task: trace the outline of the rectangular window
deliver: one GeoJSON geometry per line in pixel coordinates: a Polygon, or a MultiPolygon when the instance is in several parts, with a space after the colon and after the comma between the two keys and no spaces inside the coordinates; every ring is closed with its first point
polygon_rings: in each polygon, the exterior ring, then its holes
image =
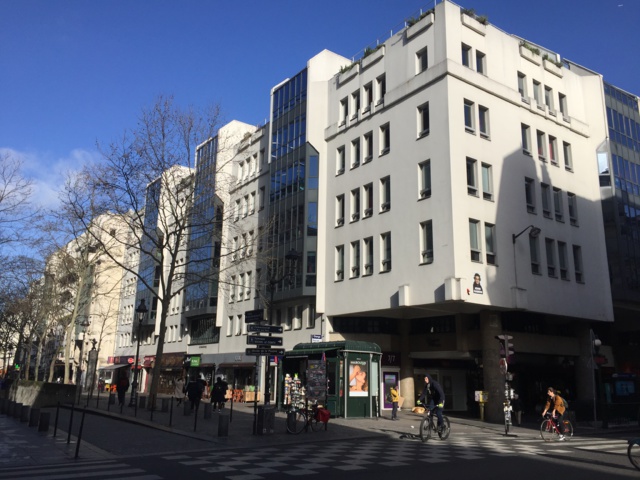
{"type": "Polygon", "coordinates": [[[572,171],[572,163],[571,146],[568,142],[563,142],[563,152],[564,166],[565,170],[570,171],[572,171]]]}
{"type": "Polygon", "coordinates": [[[364,218],[372,216],[373,210],[373,185],[374,184],[370,183],[363,186],[363,194],[364,218]]]}
{"type": "Polygon", "coordinates": [[[523,153],[528,154],[526,155],[531,155],[530,132],[530,127],[524,124],[521,124],[521,133],[522,145],[523,153]]]}
{"type": "Polygon", "coordinates": [[[555,247],[555,242],[553,239],[545,238],[545,243],[547,262],[547,270],[548,276],[552,277],[556,277],[556,270],[555,247]]]}
{"type": "Polygon", "coordinates": [[[363,113],[369,112],[373,103],[373,86],[371,82],[370,82],[363,86],[363,97],[364,102],[363,113]]]}
{"type": "Polygon", "coordinates": [[[556,138],[550,135],[548,137],[548,149],[549,159],[551,163],[557,166],[558,165],[557,148],[557,142],[556,138]]]}
{"type": "Polygon", "coordinates": [[[266,200],[266,187],[260,187],[259,194],[259,210],[263,210],[265,208],[266,200]]]}
{"type": "Polygon", "coordinates": [[[472,50],[470,46],[463,44],[461,46],[462,60],[462,64],[467,67],[471,68],[471,52],[472,50]]]}
{"type": "Polygon", "coordinates": [[[431,177],[430,160],[428,160],[419,164],[419,194],[420,198],[429,198],[431,195],[431,177]]]}
{"type": "Polygon", "coordinates": [[[384,102],[384,98],[386,94],[386,79],[384,75],[382,75],[376,79],[377,91],[377,96],[376,105],[382,105],[384,102]]]}
{"type": "Polygon", "coordinates": [[[336,226],[340,226],[344,225],[345,207],[344,198],[344,194],[336,196],[336,226]]]}
{"type": "Polygon", "coordinates": [[[565,95],[561,93],[558,94],[559,100],[559,109],[564,121],[569,121],[569,118],[567,106],[567,100],[565,95]]]}
{"type": "Polygon", "coordinates": [[[518,73],[518,90],[520,94],[522,99],[527,101],[528,103],[528,99],[527,84],[526,77],[523,73],[519,72],[518,73]]]}
{"type": "Polygon", "coordinates": [[[551,88],[545,85],[544,90],[544,100],[550,114],[554,114],[555,112],[553,101],[553,92],[551,88]]]}
{"type": "Polygon", "coordinates": [[[536,235],[536,237],[529,236],[529,241],[531,264],[531,270],[533,274],[540,274],[540,266],[539,243],[539,239],[536,235]]]}
{"type": "Polygon", "coordinates": [[[356,241],[351,243],[351,273],[350,278],[355,278],[360,276],[360,241],[356,241]]]}
{"type": "Polygon", "coordinates": [[[286,315],[283,327],[283,330],[288,331],[292,330],[292,320],[294,313],[294,308],[292,307],[288,307],[286,311],[286,315]]]}
{"type": "Polygon", "coordinates": [[[365,156],[362,163],[366,163],[372,160],[373,156],[373,136],[372,132],[368,132],[363,136],[364,140],[364,148],[365,156]]]}
{"type": "Polygon", "coordinates": [[[536,132],[537,144],[537,148],[538,156],[541,161],[546,161],[546,150],[545,137],[545,133],[538,130],[536,132]]]}
{"type": "Polygon", "coordinates": [[[527,213],[536,213],[535,192],[535,184],[533,179],[529,178],[525,178],[525,197],[527,209],[527,213]]]}
{"type": "Polygon", "coordinates": [[[465,130],[470,133],[475,133],[475,110],[474,103],[470,101],[465,99],[464,102],[464,114],[465,130]]]}
{"type": "Polygon", "coordinates": [[[486,69],[486,55],[480,51],[476,50],[476,71],[482,75],[486,75],[487,74],[486,69]]]}
{"type": "Polygon", "coordinates": [[[391,252],[391,232],[387,232],[380,235],[381,242],[381,272],[387,272],[391,270],[391,263],[392,259],[391,252]]]}
{"type": "Polygon", "coordinates": [[[428,53],[426,47],[416,53],[416,75],[428,69],[428,53]]]}
{"type": "Polygon", "coordinates": [[[551,195],[550,186],[547,184],[541,183],[541,189],[542,203],[543,215],[548,218],[551,218],[551,195]]]}
{"type": "Polygon", "coordinates": [[[562,222],[563,220],[563,212],[562,191],[557,188],[553,188],[554,210],[556,220],[562,222]]]}
{"type": "Polygon", "coordinates": [[[359,138],[351,142],[351,167],[352,169],[358,167],[360,163],[360,140],[359,138]]]}
{"type": "Polygon", "coordinates": [[[352,94],[351,100],[352,114],[352,118],[350,119],[354,120],[357,119],[358,115],[360,111],[360,94],[359,90],[352,94]]]}
{"type": "Polygon", "coordinates": [[[485,223],[485,241],[486,259],[486,263],[492,265],[496,265],[496,238],[495,225],[485,223]]]}
{"type": "Polygon", "coordinates": [[[345,125],[348,117],[348,100],[349,99],[345,98],[340,101],[340,119],[339,126],[345,125]]]}
{"type": "Polygon", "coordinates": [[[423,264],[428,264],[433,263],[434,256],[433,245],[433,235],[432,222],[430,219],[429,221],[421,222],[420,225],[420,241],[421,253],[420,262],[423,264]]]}
{"type": "Polygon", "coordinates": [[[229,336],[231,336],[233,331],[233,321],[234,317],[233,316],[229,316],[228,319],[226,335],[229,336]]]}
{"type": "Polygon", "coordinates": [[[567,198],[569,217],[571,225],[578,226],[578,215],[577,200],[577,196],[571,192],[567,192],[567,198]]]}
{"type": "Polygon", "coordinates": [[[482,254],[480,240],[480,222],[477,220],[469,219],[469,232],[470,248],[471,260],[475,262],[480,262],[482,254]]]}
{"type": "Polygon", "coordinates": [[[340,245],[336,247],[335,254],[335,264],[336,270],[335,281],[342,281],[344,278],[344,245],[340,245]]]}
{"type": "Polygon", "coordinates": [[[345,152],[345,148],[346,147],[342,146],[337,149],[336,160],[336,174],[339,175],[343,174],[345,172],[346,158],[345,152]]]}
{"type": "Polygon", "coordinates": [[[491,165],[483,163],[481,164],[482,176],[482,181],[483,199],[488,200],[493,200],[493,190],[492,173],[492,169],[491,165]]]}
{"type": "Polygon", "coordinates": [[[388,123],[380,127],[380,155],[386,155],[390,150],[390,125],[388,123]]]}
{"type": "Polygon", "coordinates": [[[466,162],[466,166],[467,186],[468,194],[474,196],[478,196],[477,170],[477,160],[467,157],[466,162]]]}
{"type": "Polygon", "coordinates": [[[369,237],[364,239],[363,244],[364,242],[364,271],[363,275],[371,275],[373,272],[373,237],[369,237]]]}
{"type": "Polygon", "coordinates": [[[390,202],[391,198],[390,193],[390,177],[388,176],[380,179],[380,191],[381,211],[384,212],[390,210],[390,202]]]}
{"type": "Polygon", "coordinates": [[[538,108],[540,109],[544,109],[542,99],[542,88],[541,83],[535,80],[533,80],[533,89],[534,99],[538,108]]]}
{"type": "Polygon", "coordinates": [[[580,283],[584,283],[583,270],[582,258],[581,247],[574,244],[572,248],[573,253],[574,271],[574,275],[576,282],[580,283]]]}
{"type": "Polygon", "coordinates": [[[358,188],[351,191],[351,221],[354,222],[359,220],[360,214],[360,192],[359,188],[358,188]]]}
{"type": "Polygon", "coordinates": [[[569,280],[568,267],[567,250],[567,246],[565,242],[558,241],[558,262],[560,273],[560,278],[563,280],[569,280]]]}
{"type": "Polygon", "coordinates": [[[429,103],[426,103],[418,107],[418,137],[423,137],[429,134],[430,127],[429,110],[429,103]]]}
{"type": "Polygon", "coordinates": [[[479,129],[481,137],[486,138],[490,138],[489,111],[487,107],[479,106],[479,129]]]}

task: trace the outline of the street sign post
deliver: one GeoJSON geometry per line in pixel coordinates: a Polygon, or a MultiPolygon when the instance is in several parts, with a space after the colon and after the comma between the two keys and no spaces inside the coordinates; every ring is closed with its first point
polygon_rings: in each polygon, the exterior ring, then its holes
{"type": "Polygon", "coordinates": [[[246,355],[255,356],[269,356],[267,355],[283,356],[285,352],[284,348],[278,349],[273,349],[266,347],[261,348],[248,348],[244,351],[246,355]]]}
{"type": "Polygon", "coordinates": [[[259,325],[252,324],[247,326],[247,331],[257,333],[272,333],[283,334],[283,326],[259,325]]]}
{"type": "Polygon", "coordinates": [[[255,335],[248,335],[247,338],[247,345],[274,345],[281,346],[283,343],[283,337],[263,337],[255,335]]]}
{"type": "Polygon", "coordinates": [[[245,321],[246,324],[260,322],[264,320],[264,309],[257,309],[250,311],[246,311],[244,315],[245,321]]]}

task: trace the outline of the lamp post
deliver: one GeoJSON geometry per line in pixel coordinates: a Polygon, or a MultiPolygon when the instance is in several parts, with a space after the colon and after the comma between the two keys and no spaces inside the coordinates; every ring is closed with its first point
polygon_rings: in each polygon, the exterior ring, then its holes
{"type": "Polygon", "coordinates": [[[84,351],[84,337],[88,328],[90,324],[87,318],[83,318],[85,319],[79,324],[81,333],[84,335],[80,343],[80,350],[78,364],[76,374],[76,380],[77,402],[79,403],[81,393],[82,389],[82,366],[84,351]]]}
{"type": "Polygon", "coordinates": [[[527,226],[527,227],[517,234],[512,234],[513,253],[514,269],[515,285],[516,289],[518,288],[517,271],[516,255],[515,246],[517,238],[523,234],[530,229],[529,234],[529,238],[537,238],[541,232],[541,229],[532,225],[527,226]]]}
{"type": "MultiPolygon", "coordinates": [[[[273,278],[270,276],[276,273],[270,270],[270,275],[269,286],[270,292],[269,315],[269,324],[272,324],[273,319],[274,296],[277,285],[285,279],[290,278],[295,276],[296,267],[300,254],[295,249],[291,249],[285,256],[286,263],[283,275],[278,278],[273,278]]],[[[270,362],[270,356],[266,355],[265,378],[265,396],[264,405],[270,405],[270,380],[269,376],[270,362]]]]}
{"type": "Polygon", "coordinates": [[[603,345],[601,341],[591,328],[590,332],[591,354],[591,365],[592,369],[591,373],[592,381],[593,405],[594,427],[597,420],[597,400],[598,398],[596,386],[595,371],[598,367],[596,365],[595,359],[595,355],[598,354],[600,346],[603,345]]]}
{"type": "Polygon", "coordinates": [[[141,299],[139,304],[135,311],[136,311],[138,323],[137,334],[137,345],[134,368],[134,379],[131,388],[132,388],[131,393],[129,406],[137,406],[137,398],[138,378],[139,368],[138,364],[139,360],[140,338],[141,334],[141,329],[145,316],[148,311],[144,299],[141,299]]]}

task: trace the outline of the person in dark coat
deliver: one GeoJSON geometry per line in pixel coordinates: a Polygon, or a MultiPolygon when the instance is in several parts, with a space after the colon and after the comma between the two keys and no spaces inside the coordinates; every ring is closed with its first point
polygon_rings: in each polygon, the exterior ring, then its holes
{"type": "Polygon", "coordinates": [[[444,406],[445,396],[442,386],[427,373],[424,378],[425,386],[422,393],[419,398],[419,401],[430,408],[432,415],[435,411],[437,418],[437,425],[439,429],[442,428],[444,422],[442,410],[444,406]]]}
{"type": "Polygon", "coordinates": [[[119,405],[124,406],[126,393],[129,387],[129,379],[125,376],[121,376],[118,380],[116,385],[116,389],[118,397],[119,405]]]}
{"type": "Polygon", "coordinates": [[[223,381],[221,377],[217,377],[216,381],[212,387],[211,394],[211,403],[213,404],[213,408],[216,409],[217,408],[219,413],[223,409],[226,401],[226,393],[228,389],[228,382],[223,381]]]}
{"type": "Polygon", "coordinates": [[[190,378],[188,385],[187,383],[186,392],[187,396],[191,404],[191,411],[195,406],[196,411],[198,410],[204,388],[203,387],[203,382],[198,378],[194,376],[190,378]]]}

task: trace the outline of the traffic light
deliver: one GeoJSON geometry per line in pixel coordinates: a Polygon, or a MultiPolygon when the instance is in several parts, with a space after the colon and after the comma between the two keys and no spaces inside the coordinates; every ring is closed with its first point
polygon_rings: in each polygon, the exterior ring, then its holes
{"type": "Polygon", "coordinates": [[[515,350],[512,342],[513,337],[509,335],[498,335],[494,337],[500,342],[500,354],[501,358],[505,358],[509,364],[513,363],[514,359],[515,350]]]}

